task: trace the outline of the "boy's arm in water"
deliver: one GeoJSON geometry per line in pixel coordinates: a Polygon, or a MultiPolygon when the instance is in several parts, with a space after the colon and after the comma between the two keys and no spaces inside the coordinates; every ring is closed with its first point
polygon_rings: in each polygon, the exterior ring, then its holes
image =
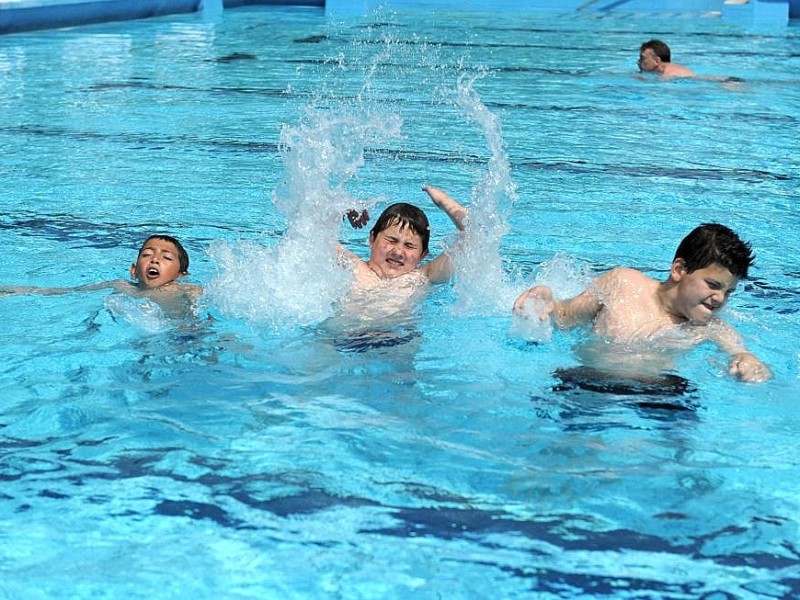
{"type": "MultiPolygon", "coordinates": [[[[541,320],[553,319],[556,325],[561,329],[569,329],[581,323],[593,320],[604,306],[593,286],[580,294],[568,300],[558,301],[554,299],[551,288],[542,285],[531,288],[520,295],[514,303],[513,308],[513,314],[530,318],[531,316],[526,309],[526,303],[538,300],[541,304],[539,309],[535,311],[535,316],[541,320]]],[[[600,282],[604,276],[599,277],[596,281],[600,282]]]]}
{"type": "Polygon", "coordinates": [[[713,328],[712,338],[720,348],[731,356],[729,364],[729,373],[740,380],[746,382],[763,382],[769,380],[772,376],[770,369],[751,352],[747,350],[740,334],[730,325],[718,319],[711,327],[713,328]]]}
{"type": "Polygon", "coordinates": [[[581,323],[592,320],[599,312],[603,306],[597,294],[591,290],[586,290],[571,299],[560,301],[554,300],[551,289],[546,286],[535,286],[521,294],[514,303],[513,310],[514,314],[521,316],[529,317],[525,308],[529,300],[538,300],[543,303],[541,309],[536,311],[536,316],[541,320],[553,319],[556,325],[561,329],[569,329],[581,323]]]}
{"type": "Polygon", "coordinates": [[[117,291],[124,291],[125,286],[131,286],[132,284],[123,280],[113,280],[94,284],[90,284],[79,286],[59,288],[53,287],[19,286],[0,286],[0,296],[5,295],[26,295],[30,294],[47,295],[61,295],[75,292],[94,291],[102,289],[113,288],[117,291]]]}
{"type": "Polygon", "coordinates": [[[733,355],[729,364],[729,373],[744,382],[752,382],[757,383],[769,380],[772,376],[771,372],[768,367],[749,351],[746,351],[733,355]]]}
{"type": "MultiPolygon", "coordinates": [[[[437,206],[446,213],[459,231],[464,231],[466,218],[468,214],[466,209],[441,189],[431,186],[423,186],[423,189],[437,206]]],[[[450,280],[453,274],[453,268],[452,259],[445,252],[423,265],[420,269],[432,283],[440,283],[450,280]]]]}
{"type": "MultiPolygon", "coordinates": [[[[139,296],[165,289],[166,285],[148,289],[139,287],[135,282],[120,279],[71,287],[47,287],[25,286],[0,286],[0,296],[32,295],[63,295],[78,292],[88,292],[111,288],[115,292],[139,296]]],[[[185,284],[175,282],[175,289],[195,300],[201,296],[203,292],[202,286],[195,284],[185,284]]]]}

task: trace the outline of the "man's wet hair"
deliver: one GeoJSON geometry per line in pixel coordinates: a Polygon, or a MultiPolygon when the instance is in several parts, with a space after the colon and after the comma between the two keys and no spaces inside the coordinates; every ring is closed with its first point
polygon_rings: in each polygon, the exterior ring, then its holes
{"type": "Polygon", "coordinates": [[[677,249],[674,259],[682,259],[688,272],[692,272],[709,266],[713,264],[717,264],[727,269],[736,277],[742,279],[747,277],[749,267],[754,264],[755,258],[749,243],[741,240],[737,234],[726,226],[716,223],[707,223],[699,226],[692,231],[682,240],[677,249]]]}
{"type": "Polygon", "coordinates": [[[398,224],[401,230],[407,227],[414,233],[420,236],[422,240],[422,251],[423,255],[427,254],[430,235],[430,228],[428,219],[424,211],[413,205],[406,203],[395,203],[386,208],[381,214],[370,232],[370,240],[377,239],[377,235],[389,227],[398,224]]]}
{"type": "Polygon", "coordinates": [[[150,240],[156,239],[170,243],[175,246],[178,256],[180,273],[187,274],[189,266],[189,257],[187,252],[179,241],[175,237],[164,234],[155,234],[147,237],[140,248],[139,251],[140,254],[150,240]]]}
{"type": "Polygon", "coordinates": [[[641,44],[640,49],[640,53],[646,49],[650,49],[661,61],[667,63],[671,62],[671,52],[669,46],[661,40],[653,39],[641,44]]]}

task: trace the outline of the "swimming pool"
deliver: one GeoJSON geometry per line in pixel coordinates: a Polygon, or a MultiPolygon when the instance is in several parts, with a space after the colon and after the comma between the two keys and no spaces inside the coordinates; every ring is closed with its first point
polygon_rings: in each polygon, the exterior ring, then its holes
{"type": "Polygon", "coordinates": [[[755,33],[712,19],[576,16],[381,12],[362,22],[329,23],[318,10],[272,8],[228,11],[217,21],[190,16],[5,37],[0,48],[0,162],[6,183],[2,192],[0,284],[72,286],[125,276],[139,243],[152,231],[170,232],[184,241],[191,255],[191,280],[207,285],[210,297],[198,320],[173,322],[105,292],[0,298],[4,335],[0,384],[0,596],[10,598],[124,597],[129,598],[437,598],[788,598],[800,592],[797,437],[800,358],[796,131],[800,110],[796,32],[755,33]],[[752,242],[758,258],[752,277],[731,299],[726,314],[776,374],[767,385],[742,385],[725,375],[726,359],[705,346],[689,353],[676,369],[693,390],[670,397],[558,389],[557,369],[574,365],[579,332],[555,334],[549,343],[531,344],[513,333],[509,303],[531,281],[546,279],[566,290],[591,273],[624,263],[663,278],[678,240],[696,224],[723,221],[752,242]],[[339,237],[364,256],[367,234],[318,217],[360,199],[379,208],[401,198],[425,207],[432,221],[432,248],[452,240],[452,227],[419,190],[425,182],[440,186],[470,206],[482,232],[453,286],[440,286],[394,328],[396,345],[365,345],[326,326],[341,287],[323,251],[339,237]],[[677,60],[704,74],[739,77],[744,82],[645,82],[632,77],[639,44],[652,36],[667,39],[677,60]]]}

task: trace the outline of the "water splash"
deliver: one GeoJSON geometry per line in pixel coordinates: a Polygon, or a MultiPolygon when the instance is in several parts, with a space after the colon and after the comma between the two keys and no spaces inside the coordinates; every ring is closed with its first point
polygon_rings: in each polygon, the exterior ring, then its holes
{"type": "MultiPolygon", "coordinates": [[[[453,254],[457,272],[455,290],[461,309],[474,312],[487,306],[507,312],[514,294],[505,277],[499,251],[514,191],[499,121],[480,100],[472,85],[481,75],[461,75],[453,85],[453,67],[439,64],[436,49],[420,40],[401,40],[386,26],[371,28],[348,48],[353,56],[337,55],[325,63],[325,74],[307,73],[303,77],[317,83],[310,102],[304,108],[297,124],[283,126],[279,143],[284,169],[283,180],[273,194],[273,204],[286,218],[286,228],[280,240],[270,248],[251,242],[233,244],[220,240],[211,245],[210,254],[218,273],[207,290],[207,297],[220,313],[274,326],[315,324],[334,315],[336,303],[347,294],[353,275],[336,262],[343,213],[352,208],[371,208],[379,199],[358,197],[353,190],[368,184],[372,189],[384,184],[386,162],[396,161],[405,154],[413,161],[429,152],[428,147],[407,149],[401,144],[403,123],[413,119],[412,127],[429,128],[427,111],[444,111],[447,116],[434,115],[435,127],[448,122],[449,111],[455,110],[467,121],[478,126],[490,151],[486,173],[471,192],[469,228],[463,235],[465,244],[453,254]],[[449,107],[440,102],[442,94],[453,97],[449,107]]],[[[419,190],[425,179],[408,181],[408,189],[419,190]]],[[[454,72],[464,73],[460,63],[454,72]]]]}
{"type": "Polygon", "coordinates": [[[104,306],[115,319],[121,319],[140,331],[147,334],[158,334],[169,330],[175,324],[164,313],[161,307],[155,302],[147,298],[137,298],[120,294],[111,294],[104,299],[104,306]]]}
{"type": "MultiPolygon", "coordinates": [[[[531,285],[540,285],[550,287],[554,300],[564,300],[578,295],[589,286],[594,277],[588,264],[578,261],[563,253],[558,253],[550,260],[542,263],[537,270],[531,285]]],[[[546,302],[538,298],[529,298],[524,302],[521,313],[514,316],[509,333],[510,336],[536,342],[550,342],[553,334],[553,325],[550,318],[542,318],[546,313],[546,302]]]]}
{"type": "Polygon", "coordinates": [[[354,111],[343,106],[335,110],[310,104],[298,125],[283,125],[279,144],[284,166],[284,178],[273,195],[274,206],[286,217],[286,229],[275,247],[264,247],[251,242],[233,245],[220,240],[211,245],[210,254],[219,270],[206,295],[223,313],[274,326],[314,324],[333,315],[335,303],[348,292],[353,275],[338,262],[337,253],[342,217],[348,209],[371,206],[376,200],[354,198],[346,188],[364,164],[365,148],[384,143],[399,135],[403,121],[397,115],[366,111],[354,111]]]}
{"type": "Polygon", "coordinates": [[[578,295],[587,288],[595,277],[588,263],[577,260],[564,253],[557,253],[553,258],[542,263],[537,270],[533,285],[544,285],[550,287],[553,293],[553,297],[558,300],[564,300],[578,295]]]}
{"type": "Polygon", "coordinates": [[[512,337],[521,338],[535,342],[550,342],[552,338],[553,328],[553,324],[551,319],[547,312],[547,303],[543,300],[539,298],[528,298],[524,303],[522,308],[521,315],[515,315],[513,319],[509,335],[512,337]]]}
{"type": "Polygon", "coordinates": [[[461,311],[471,313],[483,310],[508,312],[514,298],[514,290],[507,277],[501,260],[500,247],[503,236],[508,232],[508,216],[516,196],[516,189],[511,176],[511,166],[505,149],[500,119],[483,104],[474,88],[474,84],[480,75],[470,75],[462,74],[458,80],[456,91],[456,103],[464,112],[467,118],[479,126],[485,138],[490,154],[486,171],[472,189],[467,228],[462,235],[462,241],[453,254],[456,270],[455,290],[458,298],[458,306],[461,311]]]}

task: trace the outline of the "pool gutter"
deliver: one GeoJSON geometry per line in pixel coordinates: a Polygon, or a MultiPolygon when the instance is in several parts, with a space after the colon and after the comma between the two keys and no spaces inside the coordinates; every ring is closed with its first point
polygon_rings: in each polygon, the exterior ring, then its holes
{"type": "MultiPolygon", "coordinates": [[[[44,29],[52,29],[115,21],[134,20],[176,14],[199,12],[202,8],[203,0],[95,0],[91,1],[69,0],[0,0],[0,34],[14,33],[44,29]]],[[[248,5],[303,6],[325,7],[325,0],[223,0],[205,0],[210,4],[220,4],[225,8],[234,8],[248,5]]]]}
{"type": "MultiPolygon", "coordinates": [[[[394,7],[413,6],[431,9],[473,8],[485,6],[485,2],[477,0],[88,0],[0,0],[0,34],[68,27],[98,23],[149,18],[173,14],[198,12],[205,9],[216,10],[258,5],[318,7],[335,16],[346,14],[366,14],[379,6],[394,7]]],[[[800,19],[800,0],[673,0],[669,1],[649,0],[493,0],[493,10],[548,9],[564,11],[597,12],[657,11],[662,12],[702,9],[717,13],[723,18],[748,24],[786,26],[792,19],[800,19]]]]}

